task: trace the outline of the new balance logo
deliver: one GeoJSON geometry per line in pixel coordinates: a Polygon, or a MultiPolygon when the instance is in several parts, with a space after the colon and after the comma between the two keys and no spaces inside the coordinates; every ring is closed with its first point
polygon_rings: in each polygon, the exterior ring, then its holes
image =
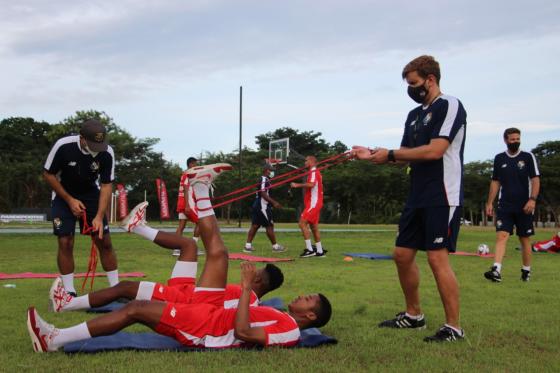
{"type": "Polygon", "coordinates": [[[434,244],[439,243],[443,243],[443,237],[437,237],[433,242],[434,244]]]}
{"type": "Polygon", "coordinates": [[[76,166],[76,162],[74,161],[72,161],[68,163],[68,166],[76,166]]]}
{"type": "Polygon", "coordinates": [[[506,168],[507,166],[507,164],[502,164],[501,168],[506,168]]]}

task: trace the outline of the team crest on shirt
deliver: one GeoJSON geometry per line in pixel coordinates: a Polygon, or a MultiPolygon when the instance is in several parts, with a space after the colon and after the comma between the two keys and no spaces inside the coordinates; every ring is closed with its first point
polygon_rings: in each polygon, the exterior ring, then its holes
{"type": "Polygon", "coordinates": [[[501,220],[500,220],[499,219],[496,223],[496,225],[499,229],[503,224],[501,220]]]}
{"type": "Polygon", "coordinates": [[[54,218],[53,220],[53,224],[55,228],[56,229],[60,229],[60,227],[62,223],[60,218],[54,218]]]}
{"type": "Polygon", "coordinates": [[[423,120],[423,124],[426,125],[431,121],[432,117],[432,113],[431,112],[429,113],[425,116],[423,120]]]}
{"type": "Polygon", "coordinates": [[[96,142],[99,142],[100,143],[104,141],[105,134],[103,133],[96,133],[94,138],[96,142]]]}
{"type": "Polygon", "coordinates": [[[171,311],[170,312],[171,317],[173,317],[173,319],[176,315],[176,311],[175,307],[172,307],[171,311]]]}
{"type": "Polygon", "coordinates": [[[92,172],[96,172],[98,171],[100,166],[99,167],[99,162],[96,161],[91,163],[90,167],[92,171],[92,172]]]}
{"type": "Polygon", "coordinates": [[[521,160],[517,162],[517,166],[519,170],[521,170],[525,168],[525,161],[521,160]]]}

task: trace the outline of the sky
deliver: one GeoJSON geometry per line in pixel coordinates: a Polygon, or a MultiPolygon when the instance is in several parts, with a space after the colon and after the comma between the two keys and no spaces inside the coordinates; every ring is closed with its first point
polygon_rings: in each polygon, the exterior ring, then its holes
{"type": "Polygon", "coordinates": [[[256,150],[255,136],[286,126],[303,131],[321,132],[326,142],[398,148],[407,114],[416,104],[406,95],[406,84],[401,78],[402,68],[412,59],[423,54],[433,55],[442,65],[441,92],[460,98],[467,112],[466,162],[486,160],[505,149],[502,137],[503,129],[514,126],[522,130],[522,149],[529,150],[547,140],[560,140],[560,91],[557,79],[560,56],[560,2],[552,0],[466,1],[439,0],[405,1],[319,0],[315,1],[173,0],[50,0],[2,1],[0,44],[0,119],[20,115],[55,124],[79,110],[102,110],[135,137],[156,137],[161,140],[154,148],[169,160],[184,165],[187,157],[207,152],[235,152],[239,143],[239,88],[243,85],[243,145],[256,150]]]}

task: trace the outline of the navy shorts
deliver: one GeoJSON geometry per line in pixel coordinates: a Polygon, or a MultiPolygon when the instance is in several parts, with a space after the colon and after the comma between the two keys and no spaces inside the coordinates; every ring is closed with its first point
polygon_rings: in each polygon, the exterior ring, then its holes
{"type": "MultiPolygon", "coordinates": [[[[67,203],[63,199],[58,196],[56,196],[52,201],[53,234],[60,237],[74,235],[76,221],[79,221],[80,231],[83,231],[83,218],[74,216],[67,203]]],[[[73,197],[82,202],[86,208],[86,219],[89,226],[92,226],[92,221],[98,211],[99,193],[93,193],[86,196],[73,197]]],[[[105,234],[109,233],[109,227],[106,215],[103,219],[104,233],[105,234]]]]}
{"type": "Polygon", "coordinates": [[[270,204],[264,209],[262,209],[260,204],[254,204],[252,208],[252,224],[260,226],[265,227],[273,226],[272,211],[270,204]]]}
{"type": "Polygon", "coordinates": [[[419,250],[433,250],[446,249],[450,252],[455,252],[460,225],[460,218],[462,211],[462,207],[437,206],[439,207],[411,208],[406,206],[402,212],[399,224],[399,232],[396,241],[396,246],[401,247],[419,250]]]}
{"type": "Polygon", "coordinates": [[[515,224],[516,232],[517,236],[522,237],[527,237],[531,236],[535,234],[534,229],[533,222],[534,214],[526,214],[522,211],[512,212],[504,211],[498,208],[496,216],[496,231],[503,231],[508,232],[511,236],[513,233],[513,228],[515,224]]]}

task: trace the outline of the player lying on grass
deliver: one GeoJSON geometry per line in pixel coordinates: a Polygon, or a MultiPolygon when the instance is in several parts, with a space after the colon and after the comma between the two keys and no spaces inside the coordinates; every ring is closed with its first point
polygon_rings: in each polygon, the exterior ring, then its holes
{"type": "MultiPolygon", "coordinates": [[[[155,300],[179,303],[191,303],[195,287],[195,282],[197,270],[197,245],[193,239],[157,230],[146,225],[145,219],[147,202],[142,202],[134,208],[128,216],[122,222],[123,229],[136,233],[164,248],[180,251],[180,255],[174,267],[167,285],[153,282],[141,281],[123,281],[115,286],[96,291],[79,297],[75,297],[67,293],[60,278],[55,279],[49,293],[50,304],[54,312],[74,311],[104,306],[118,299],[155,300]]],[[[279,268],[271,264],[267,264],[264,268],[257,270],[252,287],[250,306],[257,306],[264,295],[280,287],[283,282],[283,274],[279,268]]],[[[236,284],[228,284],[225,291],[224,308],[236,308],[241,291],[241,287],[236,284]]]]}
{"type": "Polygon", "coordinates": [[[539,241],[533,244],[532,248],[534,252],[553,252],[560,253],[560,232],[558,232],[558,233],[548,240],[539,241]]]}
{"type": "Polygon", "coordinates": [[[252,287],[256,273],[256,267],[249,263],[242,263],[241,292],[237,309],[227,309],[223,307],[228,271],[228,254],[221,237],[209,196],[209,186],[213,179],[222,172],[231,169],[230,165],[219,164],[193,168],[190,173],[197,199],[197,206],[199,210],[199,226],[207,257],[204,267],[194,290],[191,304],[165,302],[154,300],[134,300],[127,304],[123,308],[71,327],[59,329],[41,319],[34,307],[30,307],[27,312],[27,324],[34,350],[38,352],[56,351],[65,344],[98,336],[114,334],[128,326],[139,323],[149,327],[158,333],[172,337],[186,346],[217,348],[244,347],[256,345],[269,346],[295,346],[300,338],[300,329],[323,326],[329,321],[331,314],[331,305],[324,295],[318,294],[297,297],[289,304],[287,314],[270,307],[249,307],[252,287]]]}

